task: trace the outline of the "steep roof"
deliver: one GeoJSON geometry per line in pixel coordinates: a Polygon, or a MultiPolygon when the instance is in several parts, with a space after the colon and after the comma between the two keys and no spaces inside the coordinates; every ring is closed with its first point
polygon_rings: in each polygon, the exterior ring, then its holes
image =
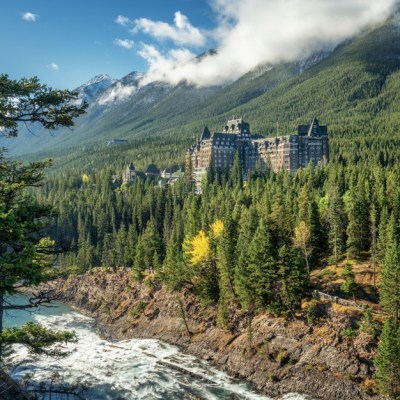
{"type": "Polygon", "coordinates": [[[298,128],[298,134],[302,136],[313,136],[315,137],[324,136],[328,134],[327,126],[321,126],[318,121],[317,117],[314,117],[312,123],[309,125],[299,125],[298,128]]]}
{"type": "Polygon", "coordinates": [[[211,134],[208,128],[209,127],[205,127],[201,136],[201,141],[203,140],[207,140],[211,138],[211,134]]]}
{"type": "Polygon", "coordinates": [[[241,134],[245,133],[246,134],[250,134],[250,127],[249,123],[245,122],[242,117],[235,117],[235,116],[231,118],[233,119],[228,120],[228,121],[224,128],[224,133],[230,133],[241,134]]]}
{"type": "Polygon", "coordinates": [[[145,174],[152,174],[156,175],[160,174],[160,172],[156,165],[154,164],[149,164],[145,172],[145,174]]]}

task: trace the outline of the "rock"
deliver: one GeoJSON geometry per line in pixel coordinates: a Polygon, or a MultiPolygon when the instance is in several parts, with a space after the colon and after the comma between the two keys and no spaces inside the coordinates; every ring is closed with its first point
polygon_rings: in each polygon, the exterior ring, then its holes
{"type": "Polygon", "coordinates": [[[146,286],[133,281],[128,271],[106,272],[97,268],[94,273],[55,282],[54,286],[64,301],[96,319],[104,336],[112,336],[115,340],[135,337],[146,338],[155,338],[180,346],[188,353],[211,362],[216,366],[227,371],[236,378],[245,379],[260,391],[272,397],[292,392],[303,393],[322,400],[359,400],[372,398],[363,394],[358,383],[372,377],[372,362],[376,346],[371,337],[363,337],[354,341],[355,351],[362,353],[362,357],[356,357],[346,341],[341,340],[340,331],[351,322],[348,315],[331,309],[326,321],[311,327],[302,320],[288,321],[265,314],[256,316],[253,322],[252,344],[249,344],[245,316],[238,310],[232,310],[232,333],[217,328],[217,311],[215,306],[205,306],[187,289],[180,294],[184,312],[184,317],[176,295],[165,288],[157,286],[150,292],[146,286]],[[145,308],[133,317],[131,311],[140,303],[146,304],[145,308]]]}

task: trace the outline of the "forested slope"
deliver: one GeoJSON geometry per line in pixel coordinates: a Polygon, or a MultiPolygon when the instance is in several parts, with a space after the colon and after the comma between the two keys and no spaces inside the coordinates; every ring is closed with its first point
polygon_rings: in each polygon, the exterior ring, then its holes
{"type": "Polygon", "coordinates": [[[22,141],[13,143],[14,149],[19,148],[18,152],[35,153],[34,158],[50,156],[56,159],[56,165],[83,168],[107,164],[118,169],[127,161],[133,161],[141,168],[154,161],[161,167],[183,162],[185,149],[201,133],[205,124],[213,131],[219,131],[228,118],[234,114],[243,115],[251,125],[252,131],[266,135],[274,133],[277,120],[280,124],[280,133],[294,132],[298,123],[308,123],[315,114],[329,126],[332,155],[337,156],[342,145],[351,145],[357,152],[357,143],[365,141],[390,141],[389,147],[398,138],[399,118],[400,56],[400,25],[395,17],[379,27],[375,28],[340,46],[330,54],[323,54],[305,64],[300,63],[286,64],[251,72],[229,86],[205,89],[195,89],[182,84],[174,88],[161,87],[155,84],[145,89],[140,98],[155,95],[154,89],[158,91],[159,99],[147,107],[134,103],[139,101],[135,96],[129,101],[98,115],[96,109],[78,123],[73,132],[63,132],[51,140],[46,133],[26,143],[22,141]],[[106,147],[106,141],[113,138],[128,138],[129,144],[111,149],[106,147]]]}
{"type": "Polygon", "coordinates": [[[128,118],[128,105],[114,108],[121,112],[117,130],[99,129],[96,143],[91,143],[93,131],[74,131],[81,135],[79,151],[72,139],[65,138],[64,147],[51,152],[56,162],[47,185],[38,194],[39,200],[49,202],[58,211],[50,234],[62,254],[56,262],[62,273],[83,273],[99,266],[115,269],[129,267],[135,280],[146,280],[150,286],[160,282],[175,291],[188,290],[203,301],[216,306],[218,327],[227,331],[235,331],[230,323],[232,315],[237,309],[247,314],[250,334],[252,318],[264,312],[289,319],[310,318],[309,324],[318,329],[322,316],[318,315],[318,302],[313,303],[305,314],[299,314],[302,301],[311,295],[310,272],[330,261],[334,266],[346,260],[343,276],[344,286],[333,288],[331,294],[371,302],[379,311],[378,300],[385,313],[376,318],[369,311],[343,328],[337,340],[352,340],[365,332],[371,337],[370,356],[377,355],[375,366],[369,365],[371,376],[377,370],[376,379],[367,391],[399,395],[400,367],[399,324],[400,292],[391,289],[400,287],[400,201],[399,136],[400,34],[398,23],[394,19],[338,47],[332,54],[304,70],[298,64],[292,72],[289,65],[274,68],[257,76],[254,72],[228,87],[203,91],[202,108],[194,99],[193,90],[183,85],[174,88],[140,114],[128,118]],[[243,114],[257,133],[272,134],[278,119],[283,132],[291,131],[316,115],[329,126],[331,161],[322,168],[307,167],[292,176],[285,172],[257,173],[243,186],[239,162],[233,169],[236,173],[228,174],[224,171],[209,172],[201,196],[195,195],[190,181],[182,180],[174,186],[159,187],[151,181],[137,181],[131,186],[112,187],[112,175],[120,172],[125,162],[132,160],[139,169],[154,161],[161,167],[183,162],[185,148],[206,124],[212,131],[220,129],[230,114],[243,114]],[[370,272],[376,279],[377,271],[381,271],[381,288],[374,286],[368,294],[357,288],[353,265],[361,260],[370,262],[370,272]],[[118,147],[105,147],[104,139],[124,133],[129,134],[129,143],[118,147]],[[269,86],[257,92],[255,83],[269,86]],[[399,374],[393,377],[390,372],[394,367],[399,374]],[[377,351],[379,333],[383,339],[377,351]],[[255,96],[245,97],[253,89],[255,96]]]}

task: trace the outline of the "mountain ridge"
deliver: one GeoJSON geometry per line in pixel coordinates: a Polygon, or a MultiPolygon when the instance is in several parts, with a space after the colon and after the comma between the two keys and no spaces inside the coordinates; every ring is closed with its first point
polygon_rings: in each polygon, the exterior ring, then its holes
{"type": "MultiPolygon", "coordinates": [[[[183,149],[200,133],[206,124],[211,130],[220,129],[229,115],[241,114],[250,122],[253,131],[265,135],[272,135],[278,120],[282,131],[293,131],[297,124],[307,122],[316,114],[330,126],[332,135],[351,135],[358,129],[357,124],[379,125],[383,119],[397,120],[399,112],[394,100],[398,97],[396,88],[400,85],[400,25],[397,15],[379,26],[368,30],[330,50],[296,62],[261,66],[243,76],[232,84],[206,88],[197,88],[183,83],[176,86],[156,82],[140,87],[141,73],[134,72],[115,82],[102,92],[103,96],[120,87],[134,87],[124,101],[112,101],[110,105],[99,104],[99,96],[89,108],[89,113],[78,120],[73,132],[56,131],[50,141],[46,134],[37,137],[14,141],[10,147],[12,156],[35,152],[37,156],[61,154],[63,149],[76,149],[85,145],[100,152],[109,140],[116,138],[127,139],[131,145],[120,149],[132,155],[150,141],[156,140],[163,146],[172,141],[183,149]]],[[[183,161],[183,151],[178,159],[183,161]]]]}

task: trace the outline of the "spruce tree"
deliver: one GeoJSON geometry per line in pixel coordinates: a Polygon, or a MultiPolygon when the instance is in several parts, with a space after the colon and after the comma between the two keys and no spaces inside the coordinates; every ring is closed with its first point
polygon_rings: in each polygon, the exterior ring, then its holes
{"type": "Polygon", "coordinates": [[[241,300],[242,303],[246,308],[247,302],[249,287],[249,281],[250,277],[248,265],[249,257],[249,248],[258,225],[258,215],[254,207],[250,207],[250,209],[243,209],[239,223],[239,235],[236,250],[236,260],[234,280],[235,292],[241,300]]]}
{"type": "Polygon", "coordinates": [[[235,298],[234,283],[235,250],[236,248],[236,226],[229,213],[225,220],[223,232],[218,244],[218,260],[217,262],[219,274],[219,287],[220,293],[225,303],[231,301],[235,298]]]}
{"type": "Polygon", "coordinates": [[[331,256],[332,260],[337,266],[340,258],[342,255],[344,250],[345,236],[345,224],[344,207],[342,198],[336,185],[333,185],[329,192],[328,213],[329,235],[329,239],[331,250],[331,256]]]}
{"type": "Polygon", "coordinates": [[[383,309],[397,325],[400,317],[400,250],[398,230],[398,225],[393,214],[392,214],[388,227],[387,242],[387,246],[384,264],[381,275],[380,294],[380,301],[383,309]]]}
{"type": "Polygon", "coordinates": [[[261,219],[250,246],[248,256],[248,276],[246,284],[246,296],[242,298],[242,302],[248,307],[253,306],[257,309],[267,306],[273,302],[276,295],[275,290],[277,275],[277,265],[275,260],[276,254],[271,238],[271,234],[265,222],[261,219]]]}
{"type": "Polygon", "coordinates": [[[352,265],[349,263],[345,263],[343,272],[342,273],[342,277],[344,280],[344,282],[341,287],[341,290],[347,294],[353,296],[354,301],[355,299],[355,294],[358,292],[359,288],[355,280],[355,275],[353,271],[352,265]]]}
{"type": "Polygon", "coordinates": [[[230,181],[232,186],[242,188],[243,182],[243,174],[239,151],[237,151],[235,155],[234,161],[230,175],[230,181]]]}
{"type": "Polygon", "coordinates": [[[379,384],[380,394],[387,395],[394,399],[398,399],[400,395],[400,328],[397,322],[393,318],[389,318],[385,323],[380,339],[380,342],[376,358],[375,357],[376,376],[379,384]]]}

